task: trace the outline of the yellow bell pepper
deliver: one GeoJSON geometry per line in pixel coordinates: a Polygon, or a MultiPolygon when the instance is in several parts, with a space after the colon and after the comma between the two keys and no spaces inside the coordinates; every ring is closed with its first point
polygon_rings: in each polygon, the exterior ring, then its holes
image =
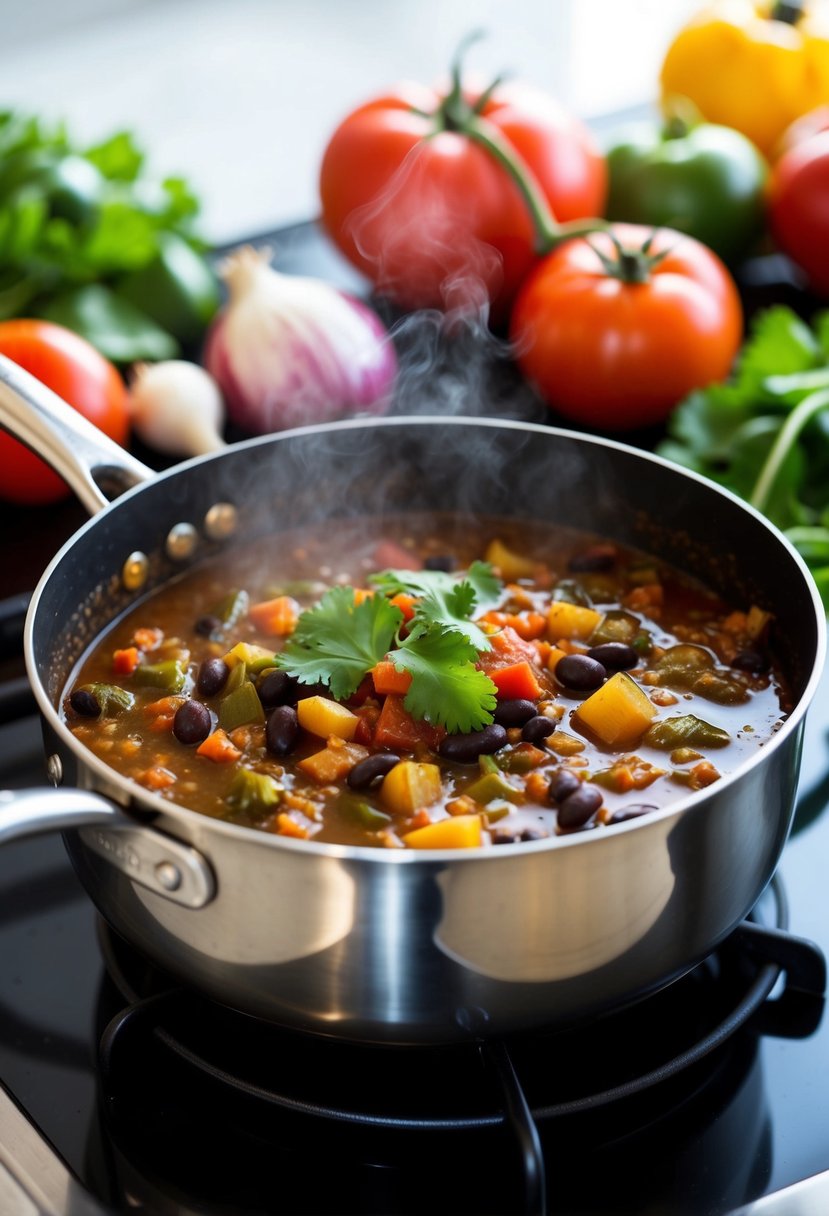
{"type": "Polygon", "coordinates": [[[772,156],[778,140],[791,122],[829,99],[829,3],[825,0],[803,0],[799,3],[770,0],[712,0],[682,28],[669,46],[661,68],[660,83],[663,105],[669,106],[678,98],[688,98],[706,120],[733,128],[750,138],[767,156],[772,156]]]}

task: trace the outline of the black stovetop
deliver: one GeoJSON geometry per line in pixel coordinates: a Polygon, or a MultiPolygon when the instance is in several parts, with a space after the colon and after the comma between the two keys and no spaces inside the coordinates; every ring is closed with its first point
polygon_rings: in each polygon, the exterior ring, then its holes
{"type": "MultiPolygon", "coordinates": [[[[240,1066],[247,1083],[221,1087],[174,1047],[180,1018],[202,1021],[203,1009],[170,1005],[151,983],[148,1012],[124,1020],[131,1001],[106,973],[103,947],[112,948],[58,838],[43,838],[0,849],[0,1083],[80,1183],[56,1216],[83,1211],[84,1196],[105,1212],[214,1216],[282,1216],[289,1213],[346,1214],[539,1212],[539,1191],[526,1177],[527,1146],[503,1113],[503,1077],[492,1088],[502,1046],[399,1060],[385,1050],[346,1052],[279,1033],[255,1039],[240,1066]],[[369,1119],[356,1125],[349,1111],[368,1109],[369,1119]],[[264,1099],[255,1093],[259,1080],[268,1082],[264,1099]]],[[[699,1017],[703,1035],[726,1019],[714,974],[731,965],[730,945],[649,1004],[561,1040],[543,1035],[506,1045],[538,1128],[546,1182],[546,1212],[585,1216],[725,1216],[739,1206],[829,1170],[829,1025],[821,995],[795,993],[785,974],[738,1030],[701,1059],[646,1090],[606,1103],[591,1098],[621,1079],[624,1090],[637,1067],[656,1071],[685,1050],[688,1018],[699,1017]],[[633,1062],[647,1040],[644,1064],[633,1062]]],[[[0,540],[0,788],[45,783],[43,753],[19,653],[20,613],[39,573],[84,517],[72,503],[58,509],[8,512],[0,540]]],[[[776,924],[781,898],[791,932],[829,954],[829,812],[829,673],[807,717],[800,792],[793,834],[782,855],[776,899],[768,891],[755,912],[759,925],[776,924]]],[[[309,224],[280,236],[285,263],[347,283],[347,276],[309,224]]],[[[537,418],[537,404],[501,378],[492,412],[537,418]]],[[[0,1136],[0,1216],[18,1216],[4,1195],[0,1136]]]]}

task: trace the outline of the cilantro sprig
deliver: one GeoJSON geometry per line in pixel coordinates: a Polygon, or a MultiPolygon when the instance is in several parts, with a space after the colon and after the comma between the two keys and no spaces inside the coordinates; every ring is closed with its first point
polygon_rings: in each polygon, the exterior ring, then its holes
{"type": "Polygon", "coordinates": [[[440,571],[385,571],[370,578],[378,592],[359,601],[352,586],[331,587],[314,606],[301,614],[295,631],[277,658],[277,665],[304,684],[325,684],[338,701],[349,698],[375,664],[388,657],[398,671],[409,671],[413,681],[403,703],[412,716],[444,727],[450,732],[478,730],[490,722],[496,704],[495,685],[476,665],[479,654],[491,646],[484,632],[470,618],[474,610],[497,600],[501,585],[488,563],[475,562],[461,579],[440,571]],[[413,617],[402,637],[403,613],[390,599],[403,591],[417,597],[413,617]]]}
{"type": "Polygon", "coordinates": [[[751,503],[783,531],[803,556],[829,610],[829,312],[818,313],[809,324],[789,308],[778,304],[757,314],[730,381],[691,393],[672,414],[668,424],[668,437],[657,449],[663,455],[727,487],[751,503]]]}

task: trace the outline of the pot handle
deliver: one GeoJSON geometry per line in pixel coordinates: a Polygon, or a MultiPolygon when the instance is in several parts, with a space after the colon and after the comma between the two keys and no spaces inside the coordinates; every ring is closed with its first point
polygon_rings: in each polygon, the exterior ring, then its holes
{"type": "Polygon", "coordinates": [[[216,881],[210,864],[195,848],[157,830],[143,825],[106,799],[91,791],[45,787],[19,790],[0,790],[0,846],[15,840],[57,831],[78,830],[84,845],[101,856],[136,883],[176,903],[191,908],[201,908],[211,901],[216,892],[216,881]]]}
{"type": "Polygon", "coordinates": [[[0,424],[50,465],[69,485],[89,513],[93,515],[108,505],[109,499],[97,483],[102,482],[118,492],[154,477],[153,471],[109,438],[44,384],[5,356],[0,355],[0,424]]]}

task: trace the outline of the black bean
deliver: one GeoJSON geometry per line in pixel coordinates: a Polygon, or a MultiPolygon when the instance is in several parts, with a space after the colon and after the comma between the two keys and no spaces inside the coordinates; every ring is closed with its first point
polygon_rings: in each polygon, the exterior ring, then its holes
{"type": "Polygon", "coordinates": [[[425,557],[424,561],[424,568],[428,570],[450,573],[456,569],[456,560],[453,555],[448,554],[425,557]]]}
{"type": "Polygon", "coordinates": [[[537,714],[525,723],[522,729],[521,736],[523,741],[535,744],[543,742],[556,728],[556,723],[544,715],[537,714]]]}
{"type": "Polygon", "coordinates": [[[197,690],[202,696],[210,697],[219,693],[227,682],[230,672],[230,667],[221,657],[214,657],[205,660],[201,665],[198,672],[196,683],[197,690]]]}
{"type": "Polygon", "coordinates": [[[73,691],[69,698],[72,709],[78,714],[85,717],[98,717],[101,713],[101,706],[94,694],[90,690],[81,688],[73,691]]]}
{"type": "Polygon", "coordinates": [[[400,757],[392,753],[377,753],[361,761],[350,770],[346,779],[350,788],[357,790],[367,788],[391,771],[399,762],[400,757]]]}
{"type": "Polygon", "coordinates": [[[557,663],[554,672],[555,677],[564,687],[579,692],[590,692],[600,687],[607,677],[607,672],[602,663],[590,657],[586,654],[572,654],[563,656],[557,663]]]}
{"type": "Polygon", "coordinates": [[[550,783],[549,792],[551,800],[560,803],[581,787],[582,783],[578,776],[570,769],[562,768],[554,775],[550,783]]]}
{"type": "Polygon", "coordinates": [[[266,728],[266,744],[267,750],[276,755],[283,756],[289,754],[296,745],[300,730],[296,709],[287,705],[281,705],[273,709],[267,721],[266,728]]]}
{"type": "Polygon", "coordinates": [[[550,835],[544,828],[528,827],[522,829],[498,827],[491,834],[492,844],[510,844],[520,842],[527,842],[546,838],[550,835]]]}
{"type": "Polygon", "coordinates": [[[212,720],[210,712],[204,704],[196,700],[190,699],[180,706],[175,715],[173,722],[173,734],[182,744],[191,745],[202,742],[210,732],[212,724],[212,720]]]}
{"type": "Polygon", "coordinates": [[[616,550],[608,546],[595,546],[571,557],[568,563],[569,570],[575,572],[596,572],[609,570],[614,566],[616,559],[616,550]]]}
{"type": "Polygon", "coordinates": [[[447,734],[439,745],[439,752],[446,759],[461,763],[474,764],[480,755],[494,753],[504,746],[507,740],[506,728],[497,723],[492,723],[481,730],[462,734],[447,734]]]}
{"type": "Polygon", "coordinates": [[[737,653],[732,660],[730,665],[736,669],[746,671],[752,674],[760,674],[767,671],[770,665],[768,658],[760,652],[750,649],[744,649],[737,653]]]}
{"type": "Polygon", "coordinates": [[[195,623],[194,628],[195,633],[203,637],[210,637],[217,633],[221,633],[223,627],[223,623],[220,618],[211,614],[200,617],[195,623]]]}
{"type": "Polygon", "coordinates": [[[616,824],[640,817],[655,811],[658,809],[655,805],[645,804],[634,804],[616,810],[610,817],[608,821],[609,824],[616,824]]]}
{"type": "Polygon", "coordinates": [[[550,834],[542,828],[528,827],[520,832],[518,839],[523,842],[526,842],[545,838],[550,834]]]}
{"type": "Polygon", "coordinates": [[[523,726],[526,722],[537,714],[537,705],[529,699],[514,699],[503,701],[498,704],[494,712],[494,721],[505,727],[523,726]]]}
{"type": "Polygon", "coordinates": [[[591,648],[587,652],[588,657],[600,663],[607,671],[620,671],[629,670],[637,666],[640,661],[640,656],[633,646],[620,642],[607,642],[591,648]]]}
{"type": "Polygon", "coordinates": [[[257,687],[257,691],[261,702],[264,708],[271,709],[281,704],[295,703],[297,698],[298,682],[285,671],[278,669],[274,669],[267,672],[260,681],[257,687]]]}
{"type": "Polygon", "coordinates": [[[580,783],[579,788],[563,800],[559,807],[558,816],[558,825],[563,828],[583,827],[602,805],[603,797],[599,789],[592,785],[580,783]]]}

